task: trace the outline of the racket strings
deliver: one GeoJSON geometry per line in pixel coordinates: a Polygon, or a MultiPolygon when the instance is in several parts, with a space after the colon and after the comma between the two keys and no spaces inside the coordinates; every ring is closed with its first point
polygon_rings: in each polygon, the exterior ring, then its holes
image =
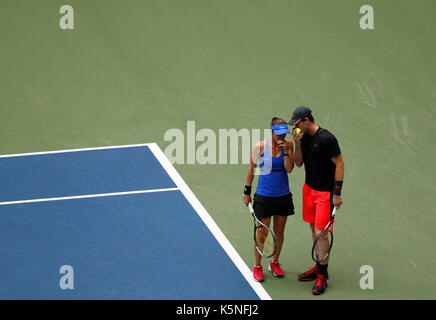
{"type": "Polygon", "coordinates": [[[323,232],[316,240],[314,244],[313,253],[314,255],[315,253],[314,260],[317,262],[322,262],[326,260],[328,258],[332,244],[333,240],[333,236],[332,233],[326,230],[326,232],[323,232]]]}
{"type": "Polygon", "coordinates": [[[256,233],[256,245],[258,249],[263,256],[271,257],[274,254],[275,250],[275,245],[274,238],[269,229],[261,225],[260,224],[257,228],[256,233]]]}

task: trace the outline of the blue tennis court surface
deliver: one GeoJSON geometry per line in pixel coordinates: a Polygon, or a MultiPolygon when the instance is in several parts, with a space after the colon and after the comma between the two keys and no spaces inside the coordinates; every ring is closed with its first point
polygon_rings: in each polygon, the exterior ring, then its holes
{"type": "Polygon", "coordinates": [[[156,158],[157,145],[145,145],[9,156],[0,156],[0,299],[256,299],[268,297],[261,287],[248,281],[248,269],[223,240],[217,240],[217,234],[222,236],[204,214],[198,210],[198,201],[189,196],[190,192],[175,174],[174,167],[170,177],[168,163],[162,166],[162,157],[156,158]],[[60,271],[61,266],[69,266],[72,288],[62,288],[61,283],[65,273],[60,271]]]}

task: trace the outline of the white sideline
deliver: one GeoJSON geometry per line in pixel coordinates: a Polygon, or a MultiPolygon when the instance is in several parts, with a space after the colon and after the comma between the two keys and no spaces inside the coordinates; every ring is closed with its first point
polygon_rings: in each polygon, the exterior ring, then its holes
{"type": "Polygon", "coordinates": [[[196,211],[208,228],[242,274],[246,280],[251,286],[258,296],[263,300],[271,300],[271,298],[262,285],[254,280],[251,271],[228,240],[212,218],[188,186],[156,143],[150,143],[148,146],[155,156],[160,162],[171,178],[191,205],[196,211]]]}

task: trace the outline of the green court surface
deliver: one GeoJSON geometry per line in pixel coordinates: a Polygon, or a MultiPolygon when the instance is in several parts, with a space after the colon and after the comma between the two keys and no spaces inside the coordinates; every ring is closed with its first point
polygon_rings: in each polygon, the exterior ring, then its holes
{"type": "MultiPolygon", "coordinates": [[[[436,1],[380,0],[376,1],[338,0],[226,0],[131,0],[127,1],[101,0],[74,1],[51,0],[23,1],[1,0],[0,5],[0,31],[2,42],[0,53],[0,154],[7,154],[155,142],[164,150],[171,142],[163,140],[165,132],[173,127],[187,133],[187,121],[195,121],[196,130],[207,127],[217,133],[219,129],[267,129],[272,116],[279,116],[288,120],[295,107],[303,104],[312,108],[317,123],[333,132],[339,140],[345,164],[343,205],[337,216],[335,227],[335,243],[329,269],[329,287],[324,295],[315,298],[311,293],[311,283],[300,283],[295,276],[313,265],[310,257],[311,239],[308,225],[301,219],[301,191],[304,180],[304,168],[295,168],[289,177],[297,213],[288,220],[281,260],[286,276],[278,280],[266,272],[263,286],[273,299],[436,299],[435,244],[436,213],[433,197],[435,193],[436,120],[436,35],[436,1]],[[60,8],[65,3],[74,8],[74,31],[59,28],[60,8]],[[359,8],[366,4],[374,6],[374,30],[361,30],[359,8]],[[374,271],[374,289],[362,289],[360,267],[370,265],[374,271]]],[[[253,266],[252,230],[251,217],[241,201],[248,165],[240,164],[197,164],[176,163],[175,167],[249,267],[253,266]]]]}

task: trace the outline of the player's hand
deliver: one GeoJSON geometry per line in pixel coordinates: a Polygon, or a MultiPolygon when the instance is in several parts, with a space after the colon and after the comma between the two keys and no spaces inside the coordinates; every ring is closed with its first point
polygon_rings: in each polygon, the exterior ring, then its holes
{"type": "Polygon", "coordinates": [[[287,153],[287,145],[285,140],[277,140],[277,145],[282,148],[285,153],[287,153]]]}
{"type": "Polygon", "coordinates": [[[248,195],[244,194],[243,197],[243,199],[242,199],[246,206],[248,206],[248,205],[251,201],[252,200],[250,195],[248,195]]]}
{"type": "Polygon", "coordinates": [[[338,209],[339,209],[342,203],[342,199],[340,195],[333,195],[333,205],[338,209]]]}
{"type": "Polygon", "coordinates": [[[293,129],[291,133],[292,137],[295,142],[299,142],[301,141],[302,135],[300,134],[296,134],[296,129],[293,129]]]}

